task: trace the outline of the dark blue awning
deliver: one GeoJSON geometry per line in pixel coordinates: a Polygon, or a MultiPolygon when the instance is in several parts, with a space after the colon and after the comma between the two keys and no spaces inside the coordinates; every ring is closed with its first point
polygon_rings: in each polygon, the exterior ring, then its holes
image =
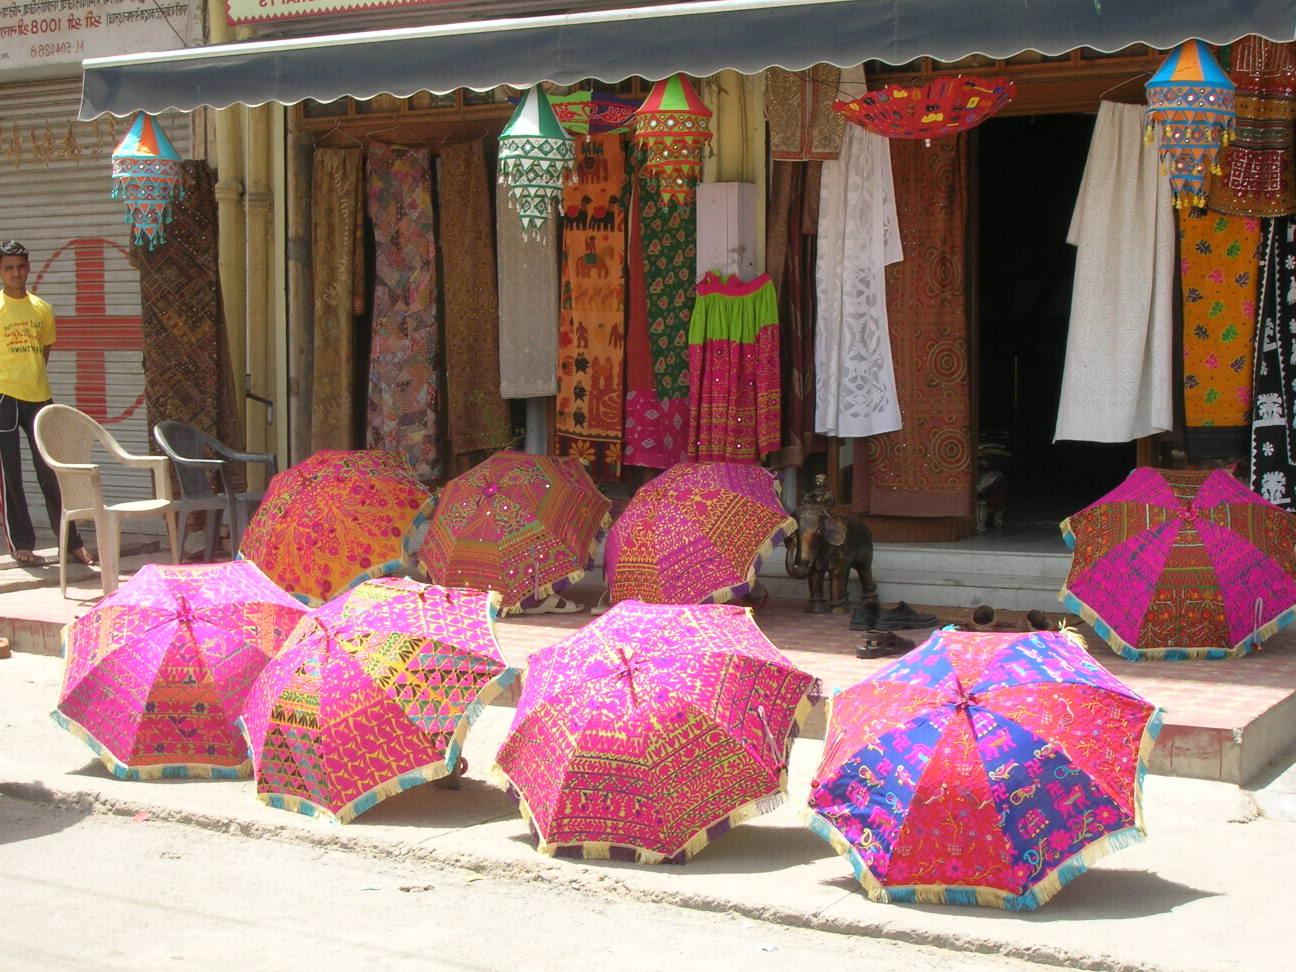
{"type": "Polygon", "coordinates": [[[923,55],[950,62],[975,53],[1002,59],[1029,49],[1055,55],[1083,46],[1110,53],[1138,42],[1165,49],[1193,36],[1221,45],[1253,32],[1277,41],[1296,40],[1296,4],[1289,0],[915,0],[716,0],[701,2],[244,43],[85,61],[81,119],[146,111],[333,100],[345,96],[365,99],[384,93],[404,97],[420,91],[446,93],[462,87],[485,90],[504,84],[522,88],[543,80],[565,85],[592,78],[612,83],[634,75],[657,79],[678,71],[702,77],[728,67],[750,75],[776,65],[798,70],[823,61],[847,67],[873,58],[900,65],[923,55]]]}

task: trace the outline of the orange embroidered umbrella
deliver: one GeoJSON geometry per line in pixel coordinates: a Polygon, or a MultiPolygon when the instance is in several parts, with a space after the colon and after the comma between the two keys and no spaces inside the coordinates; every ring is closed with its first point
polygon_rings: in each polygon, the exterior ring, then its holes
{"type": "Polygon", "coordinates": [[[1015,83],[1002,78],[988,79],[973,77],[941,77],[921,86],[909,87],[897,84],[890,84],[852,100],[835,102],[834,108],[848,120],[882,136],[890,138],[927,139],[957,134],[979,125],[1001,109],[1016,96],[1015,83]]]}
{"type": "Polygon", "coordinates": [[[436,501],[418,480],[403,453],[376,450],[356,451],[323,450],[272,478],[265,497],[242,538],[239,558],[254,561],[272,580],[308,604],[317,604],[362,581],[401,572],[408,558],[404,539],[429,518],[436,501]]]}

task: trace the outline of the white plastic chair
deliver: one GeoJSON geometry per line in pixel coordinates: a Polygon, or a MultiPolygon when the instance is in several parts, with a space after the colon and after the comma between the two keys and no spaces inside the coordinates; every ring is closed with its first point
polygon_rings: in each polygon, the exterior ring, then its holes
{"type": "Polygon", "coordinates": [[[163,456],[141,456],[126,452],[108,431],[88,415],[67,405],[51,404],[41,409],[34,421],[35,442],[42,456],[57,476],[62,496],[62,512],[59,528],[59,576],[61,593],[66,597],[67,534],[69,522],[93,520],[96,529],[103,592],[106,596],[117,588],[120,547],[120,520],[127,518],[162,516],[166,524],[174,562],[179,563],[179,554],[176,507],[171,495],[169,460],[163,456]],[[103,500],[99,464],[90,462],[91,450],[97,440],[117,462],[127,466],[152,470],[154,489],[154,499],[107,504],[103,500]]]}

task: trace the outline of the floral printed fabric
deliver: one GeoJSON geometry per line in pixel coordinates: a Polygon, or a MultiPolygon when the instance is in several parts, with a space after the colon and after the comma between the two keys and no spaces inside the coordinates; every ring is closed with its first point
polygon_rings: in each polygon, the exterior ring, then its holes
{"type": "Polygon", "coordinates": [[[1251,487],[1265,499],[1289,511],[1296,509],[1296,452],[1294,448],[1291,419],[1296,413],[1296,329],[1296,217],[1281,217],[1265,221],[1255,357],[1254,392],[1255,407],[1251,427],[1251,487]]]}
{"type": "Polygon", "coordinates": [[[431,161],[429,149],[410,149],[374,143],[368,149],[368,211],[374,226],[376,261],[366,440],[369,448],[403,452],[419,480],[429,481],[440,475],[437,423],[437,341],[434,219],[431,191],[431,161]]]}
{"type": "Polygon", "coordinates": [[[1180,268],[1183,302],[1184,396],[1187,447],[1195,457],[1241,455],[1244,451],[1251,404],[1253,365],[1252,342],[1254,337],[1259,270],[1260,220],[1187,208],[1179,210],[1180,268]]]}

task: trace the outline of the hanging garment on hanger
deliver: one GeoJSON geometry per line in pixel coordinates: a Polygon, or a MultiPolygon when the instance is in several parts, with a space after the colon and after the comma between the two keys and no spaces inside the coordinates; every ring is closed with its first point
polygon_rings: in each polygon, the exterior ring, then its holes
{"type": "Polygon", "coordinates": [[[781,407],[777,299],[771,280],[763,274],[749,282],[707,274],[698,284],[689,333],[690,422],[689,427],[689,458],[695,461],[754,462],[780,448],[780,423],[781,407]]]}
{"type": "Polygon", "coordinates": [[[776,161],[802,161],[835,159],[839,156],[845,129],[845,117],[833,110],[838,95],[843,72],[835,66],[821,63],[801,71],[790,71],[776,66],[764,71],[765,113],[769,125],[771,158],[776,161]]]}
{"type": "Polygon", "coordinates": [[[887,314],[885,267],[903,259],[892,177],[890,140],[849,124],[839,158],[824,163],[821,183],[816,274],[817,304],[815,355],[816,383],[815,431],[828,436],[861,437],[899,430],[901,423],[887,314]]]}
{"type": "Polygon", "coordinates": [[[1296,511],[1296,444],[1292,421],[1296,416],[1296,217],[1279,217],[1264,220],[1259,301],[1254,373],[1254,407],[1251,429],[1251,488],[1265,499],[1290,511],[1296,511]]]}
{"type": "Polygon", "coordinates": [[[426,148],[406,149],[372,142],[367,149],[368,213],[374,229],[375,270],[366,439],[367,448],[395,451],[406,456],[420,481],[437,479],[442,471],[438,437],[438,414],[435,214],[432,205],[431,152],[426,148]]]}
{"type": "Polygon", "coordinates": [[[551,217],[537,230],[528,230],[521,221],[506,184],[498,183],[496,190],[496,241],[498,260],[499,300],[500,394],[505,399],[553,396],[557,391],[557,358],[559,311],[558,231],[555,218],[551,217]]]}
{"type": "Polygon", "coordinates": [[[1174,212],[1167,178],[1160,170],[1155,143],[1145,143],[1143,106],[1101,102],[1068,239],[1077,249],[1070,322],[1055,439],[1121,443],[1171,429],[1173,422],[1173,350],[1175,243],[1174,212]]]}

